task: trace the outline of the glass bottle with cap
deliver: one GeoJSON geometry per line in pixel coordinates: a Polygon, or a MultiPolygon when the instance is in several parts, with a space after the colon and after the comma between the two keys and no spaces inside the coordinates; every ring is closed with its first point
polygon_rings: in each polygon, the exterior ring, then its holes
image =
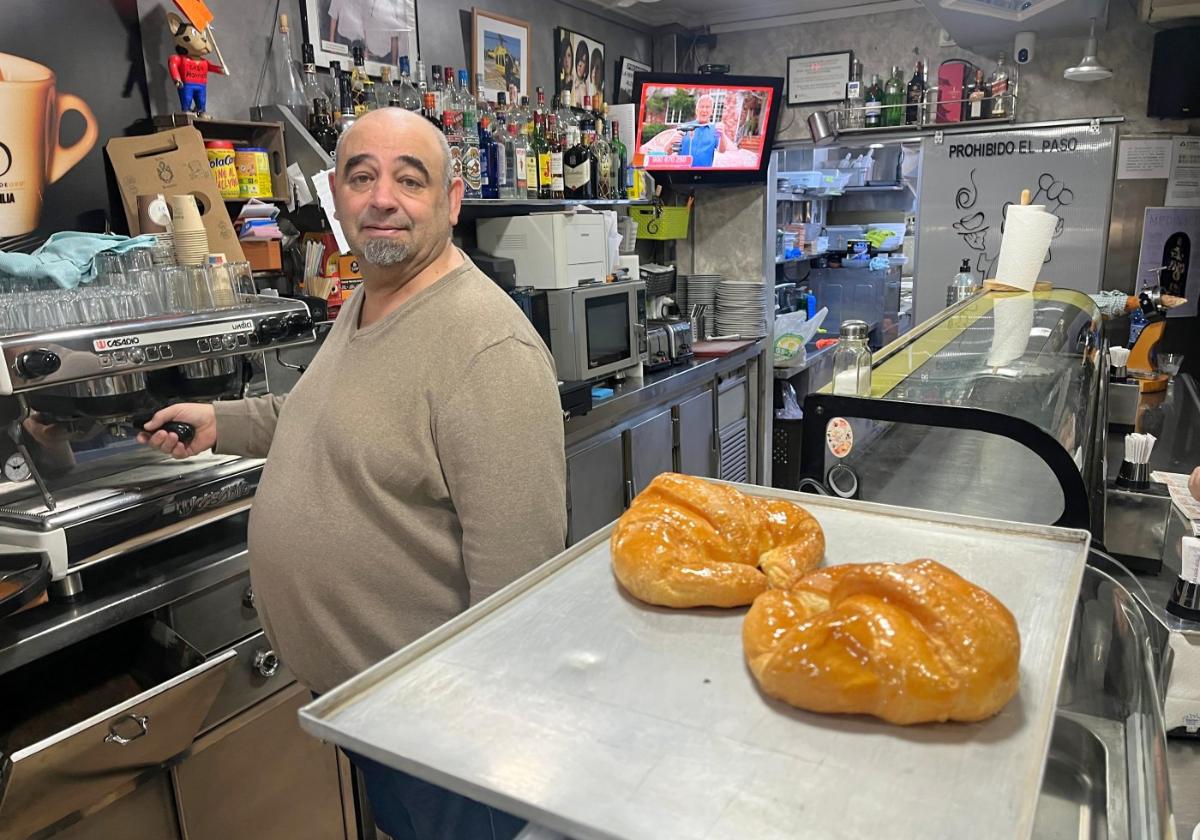
{"type": "Polygon", "coordinates": [[[834,353],[833,364],[833,393],[837,395],[860,396],[870,396],[871,392],[872,355],[867,343],[869,328],[866,322],[859,320],[849,320],[842,323],[840,331],[840,338],[834,353]]]}

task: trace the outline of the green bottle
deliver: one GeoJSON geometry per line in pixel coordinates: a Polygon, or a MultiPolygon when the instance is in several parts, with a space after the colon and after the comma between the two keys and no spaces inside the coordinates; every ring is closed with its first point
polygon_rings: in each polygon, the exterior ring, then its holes
{"type": "Polygon", "coordinates": [[[883,124],[887,126],[902,126],[904,122],[905,86],[899,66],[893,66],[891,76],[886,83],[884,89],[884,117],[883,124]]]}

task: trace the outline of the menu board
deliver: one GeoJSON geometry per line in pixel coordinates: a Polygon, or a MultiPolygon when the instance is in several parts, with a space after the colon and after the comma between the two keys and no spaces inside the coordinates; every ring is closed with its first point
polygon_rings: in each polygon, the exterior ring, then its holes
{"type": "Polygon", "coordinates": [[[967,259],[977,283],[994,277],[1008,208],[1019,201],[1022,188],[1031,190],[1032,202],[1058,217],[1058,223],[1038,280],[1092,294],[1100,289],[1107,243],[1116,152],[1116,126],[1080,124],[1047,128],[1013,129],[923,138],[921,186],[918,214],[918,269],[914,291],[914,324],[930,318],[946,306],[946,291],[963,259],[967,259]]]}
{"type": "Polygon", "coordinates": [[[788,58],[787,91],[789,105],[798,105],[835,102],[840,102],[846,98],[846,87],[849,80],[852,52],[835,53],[792,56],[788,58]]]}

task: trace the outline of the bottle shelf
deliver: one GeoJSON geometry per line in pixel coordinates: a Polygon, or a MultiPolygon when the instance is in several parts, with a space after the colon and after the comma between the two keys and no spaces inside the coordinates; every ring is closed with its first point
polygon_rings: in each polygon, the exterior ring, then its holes
{"type": "Polygon", "coordinates": [[[652,201],[647,199],[639,200],[623,199],[619,200],[599,199],[525,199],[518,198],[504,199],[464,198],[462,206],[477,207],[526,206],[539,207],[560,207],[582,205],[596,207],[651,205],[652,201]]]}

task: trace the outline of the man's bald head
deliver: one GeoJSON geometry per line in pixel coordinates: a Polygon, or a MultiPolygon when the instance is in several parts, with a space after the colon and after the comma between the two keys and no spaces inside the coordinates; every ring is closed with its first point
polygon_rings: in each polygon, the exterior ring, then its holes
{"type": "MultiPolygon", "coordinates": [[[[444,134],[436,129],[424,116],[401,108],[390,107],[369,112],[356,120],[349,129],[339,137],[335,152],[338,178],[344,176],[346,163],[349,159],[346,154],[353,158],[360,143],[354,139],[361,134],[373,136],[378,132],[390,132],[398,130],[430,143],[437,150],[442,166],[443,176],[441,180],[447,193],[453,180],[450,147],[444,134]]],[[[364,145],[370,142],[364,137],[364,145]]]]}

